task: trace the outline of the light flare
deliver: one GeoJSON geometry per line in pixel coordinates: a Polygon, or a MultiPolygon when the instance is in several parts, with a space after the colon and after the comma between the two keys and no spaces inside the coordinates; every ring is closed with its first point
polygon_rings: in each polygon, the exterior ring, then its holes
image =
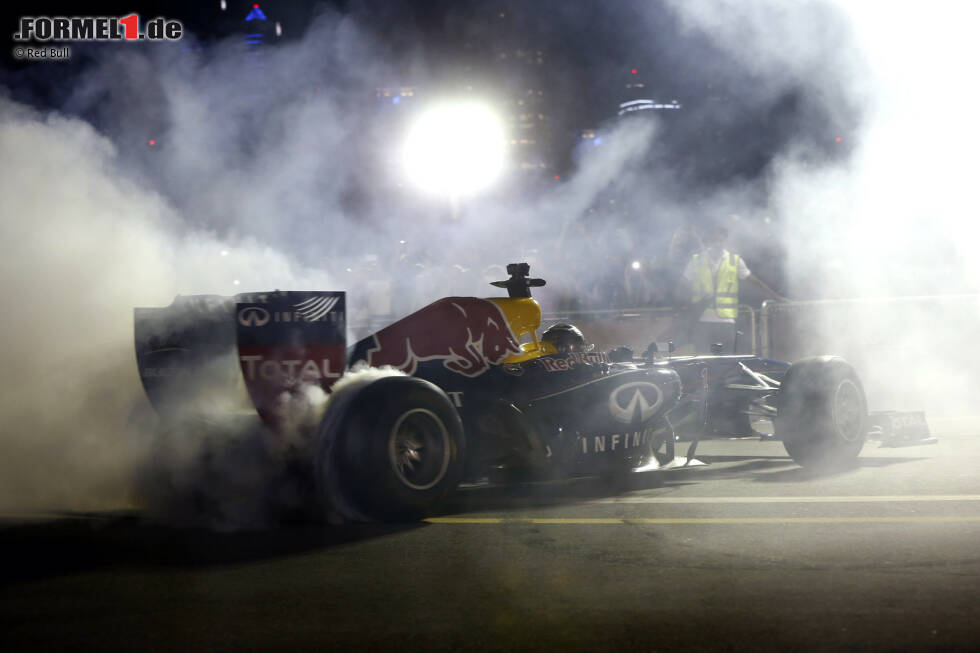
{"type": "Polygon", "coordinates": [[[505,158],[504,147],[505,135],[501,120],[487,105],[476,102],[462,102],[435,106],[422,113],[409,130],[402,152],[402,161],[405,172],[413,183],[426,192],[453,197],[471,195],[487,188],[498,178],[503,170],[505,158]]]}

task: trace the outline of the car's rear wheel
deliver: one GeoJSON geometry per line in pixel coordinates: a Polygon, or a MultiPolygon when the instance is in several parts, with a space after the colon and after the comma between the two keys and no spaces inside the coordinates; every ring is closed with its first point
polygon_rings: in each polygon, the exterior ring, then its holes
{"type": "Polygon", "coordinates": [[[434,511],[459,482],[462,468],[464,440],[460,419],[449,399],[437,386],[413,377],[393,376],[373,380],[343,390],[344,396],[332,398],[320,428],[316,471],[318,487],[323,501],[346,519],[362,521],[394,521],[418,519],[434,511]]]}
{"type": "Polygon", "coordinates": [[[863,387],[853,367],[842,358],[829,356],[806,359],[793,363],[784,377],[777,399],[776,434],[781,438],[788,453],[800,466],[824,470],[842,467],[852,463],[864,446],[868,430],[867,403],[863,387]]]}

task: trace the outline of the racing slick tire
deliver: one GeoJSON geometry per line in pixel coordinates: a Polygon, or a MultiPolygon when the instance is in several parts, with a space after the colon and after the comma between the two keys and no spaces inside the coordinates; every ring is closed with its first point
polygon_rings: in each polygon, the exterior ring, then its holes
{"type": "Polygon", "coordinates": [[[409,376],[388,376],[354,384],[331,398],[318,432],[315,478],[321,503],[347,520],[392,522],[417,520],[434,511],[460,482],[464,450],[464,438],[461,420],[447,395],[431,382],[409,376]]]}
{"type": "Polygon", "coordinates": [[[801,360],[792,364],[786,373],[777,396],[776,435],[781,438],[787,452],[800,467],[821,470],[830,470],[845,467],[853,463],[864,445],[868,430],[867,402],[863,387],[853,367],[842,358],[833,356],[820,356],[801,360]]]}

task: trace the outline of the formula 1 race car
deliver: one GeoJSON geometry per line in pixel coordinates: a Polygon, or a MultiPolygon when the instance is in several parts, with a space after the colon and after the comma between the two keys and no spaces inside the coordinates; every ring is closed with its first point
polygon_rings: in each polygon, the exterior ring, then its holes
{"type": "Polygon", "coordinates": [[[541,311],[529,290],[546,282],[529,277],[528,264],[509,264],[509,278],[492,284],[507,290],[507,298],[447,297],[399,320],[346,348],[345,293],[310,291],[179,297],[167,308],[135,308],[136,353],[143,387],[162,419],[212,419],[216,412],[257,414],[270,437],[291,440],[292,472],[307,476],[321,508],[354,520],[416,519],[433,511],[463,480],[527,480],[583,475],[619,476],[640,469],[665,469],[692,464],[699,439],[707,436],[780,438],[789,454],[800,466],[820,468],[844,465],[856,458],[870,433],[896,442],[925,442],[929,432],[921,413],[869,414],[863,386],[854,369],[841,358],[828,356],[787,363],[748,355],[672,357],[670,348],[652,346],[639,358],[626,348],[594,352],[574,325],[556,324],[539,336],[541,311]],[[297,417],[297,406],[306,407],[317,393],[330,399],[297,417]],[[674,455],[677,441],[688,440],[686,456],[674,455]]]}

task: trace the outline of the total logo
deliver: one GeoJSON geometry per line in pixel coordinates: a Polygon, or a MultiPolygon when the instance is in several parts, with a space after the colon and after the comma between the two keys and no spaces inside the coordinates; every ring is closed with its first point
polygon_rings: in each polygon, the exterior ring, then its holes
{"type": "Polygon", "coordinates": [[[330,359],[313,360],[309,359],[297,359],[279,360],[267,359],[257,355],[240,356],[245,379],[250,381],[258,379],[275,382],[292,381],[300,380],[310,382],[318,381],[322,379],[336,379],[341,377],[341,371],[332,371],[330,359]]]}
{"type": "Polygon", "coordinates": [[[640,381],[625,384],[618,387],[610,394],[608,402],[610,413],[616,421],[626,424],[639,424],[647,421],[655,415],[663,400],[663,392],[657,384],[640,381]]]}

